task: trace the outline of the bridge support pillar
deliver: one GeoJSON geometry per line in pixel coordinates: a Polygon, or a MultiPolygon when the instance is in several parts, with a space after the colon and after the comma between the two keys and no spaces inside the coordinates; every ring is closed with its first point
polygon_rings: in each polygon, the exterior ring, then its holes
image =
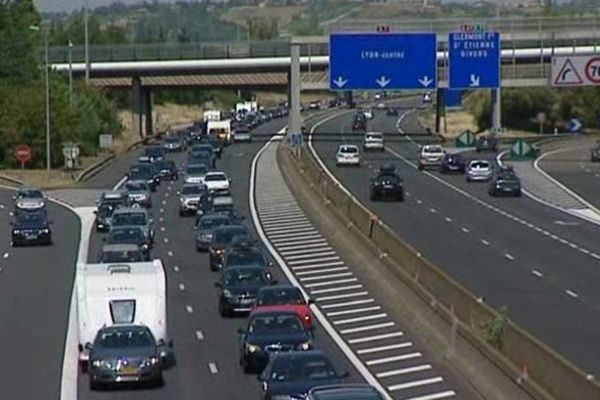
{"type": "Polygon", "coordinates": [[[496,89],[492,89],[491,96],[491,101],[493,109],[492,114],[492,127],[494,132],[500,132],[502,127],[501,106],[501,88],[496,89]]]}
{"type": "Polygon", "coordinates": [[[140,77],[132,77],[132,107],[134,119],[133,127],[141,139],[148,135],[153,135],[152,105],[152,94],[150,90],[142,86],[140,77]]]}
{"type": "Polygon", "coordinates": [[[346,104],[347,104],[349,108],[354,108],[353,93],[352,91],[346,91],[348,92],[344,92],[346,104]]]}
{"type": "Polygon", "coordinates": [[[435,130],[436,134],[440,134],[442,129],[441,123],[441,119],[446,117],[445,112],[445,104],[444,93],[445,93],[444,89],[438,88],[436,96],[436,111],[435,130]]]}
{"type": "Polygon", "coordinates": [[[288,82],[290,93],[290,100],[289,104],[290,108],[288,123],[287,139],[290,140],[292,133],[301,133],[302,123],[300,108],[301,81],[300,68],[300,44],[292,42],[291,45],[291,62],[288,82]]]}

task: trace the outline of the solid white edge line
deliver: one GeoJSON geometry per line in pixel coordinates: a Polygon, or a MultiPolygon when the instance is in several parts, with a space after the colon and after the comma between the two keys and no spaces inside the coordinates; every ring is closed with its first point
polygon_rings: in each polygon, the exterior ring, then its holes
{"type": "MultiPolygon", "coordinates": [[[[249,192],[250,210],[253,223],[261,240],[272,256],[279,265],[287,279],[294,285],[298,287],[305,297],[309,299],[309,296],[296,279],[292,272],[288,267],[283,259],[271,244],[262,229],[256,208],[256,204],[254,195],[255,191],[256,169],[257,162],[262,154],[273,142],[273,137],[256,153],[251,164],[249,192]]],[[[378,381],[375,377],[360,360],[342,338],[329,322],[316,305],[312,304],[310,307],[313,314],[328,334],[356,369],[368,383],[384,394],[387,400],[393,400],[387,390],[378,381]]],[[[284,133],[286,129],[282,129],[278,133],[284,133]]],[[[311,145],[309,135],[309,147],[311,145]]]]}

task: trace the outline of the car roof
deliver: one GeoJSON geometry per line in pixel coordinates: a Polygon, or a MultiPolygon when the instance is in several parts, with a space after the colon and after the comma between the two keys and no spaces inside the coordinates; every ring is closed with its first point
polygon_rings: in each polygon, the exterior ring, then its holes
{"type": "Polygon", "coordinates": [[[213,198],[213,206],[216,205],[229,205],[233,204],[233,198],[230,196],[218,196],[213,198]]]}
{"type": "Polygon", "coordinates": [[[147,185],[147,182],[145,180],[137,179],[135,180],[129,180],[126,182],[126,186],[128,184],[142,184],[147,185]]]}
{"type": "Polygon", "coordinates": [[[148,210],[145,209],[140,207],[123,207],[115,210],[115,214],[120,214],[131,213],[135,212],[136,213],[142,213],[149,214],[148,210]]]}
{"type": "Polygon", "coordinates": [[[483,159],[477,159],[475,160],[471,160],[469,164],[471,165],[472,164],[481,163],[491,165],[490,161],[483,159]]]}
{"type": "Polygon", "coordinates": [[[424,145],[422,149],[425,150],[439,150],[443,151],[443,146],[439,145],[424,145]]]}
{"type": "Polygon", "coordinates": [[[358,146],[356,145],[351,145],[343,144],[339,146],[339,149],[350,149],[350,148],[354,149],[358,149],[358,146]]]}
{"type": "Polygon", "coordinates": [[[104,244],[102,248],[102,252],[109,251],[138,251],[140,247],[134,244],[104,244]]]}

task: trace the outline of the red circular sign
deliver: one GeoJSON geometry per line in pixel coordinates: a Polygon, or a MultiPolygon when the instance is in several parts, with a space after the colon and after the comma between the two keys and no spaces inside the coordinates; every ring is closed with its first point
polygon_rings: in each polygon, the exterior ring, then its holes
{"type": "Polygon", "coordinates": [[[18,160],[23,163],[27,162],[31,160],[32,154],[31,148],[27,145],[21,144],[23,145],[18,145],[15,149],[15,155],[18,160]]]}
{"type": "Polygon", "coordinates": [[[591,82],[595,84],[600,84],[600,57],[592,57],[587,63],[585,67],[585,72],[587,79],[591,82]]]}

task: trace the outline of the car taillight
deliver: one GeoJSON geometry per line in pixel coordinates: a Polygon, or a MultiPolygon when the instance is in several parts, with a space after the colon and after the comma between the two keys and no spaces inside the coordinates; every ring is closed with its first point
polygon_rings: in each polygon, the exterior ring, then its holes
{"type": "Polygon", "coordinates": [[[307,322],[311,322],[311,316],[308,314],[307,313],[304,317],[304,321],[307,322]]]}

